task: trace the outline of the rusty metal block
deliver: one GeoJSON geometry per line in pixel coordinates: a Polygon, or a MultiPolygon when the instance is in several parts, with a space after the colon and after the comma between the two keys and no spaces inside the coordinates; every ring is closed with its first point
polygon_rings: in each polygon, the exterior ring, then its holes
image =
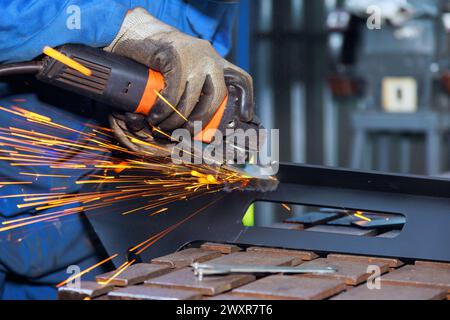
{"type": "Polygon", "coordinates": [[[269,299],[311,300],[321,300],[337,294],[345,290],[345,285],[343,281],[333,279],[317,278],[311,278],[300,276],[293,276],[273,275],[259,280],[234,290],[233,293],[258,297],[269,299]]]}
{"type": "Polygon", "coordinates": [[[209,251],[217,251],[223,254],[229,254],[235,252],[237,252],[243,250],[239,247],[235,245],[227,244],[223,244],[207,242],[201,245],[201,249],[209,251]]]}
{"type": "Polygon", "coordinates": [[[441,300],[446,299],[447,291],[445,290],[434,288],[420,288],[412,286],[403,286],[386,284],[382,282],[380,289],[376,289],[370,290],[365,283],[355,288],[353,288],[332,298],[331,300],[441,300]]]}
{"type": "Polygon", "coordinates": [[[250,301],[264,300],[268,300],[261,297],[255,297],[237,294],[231,293],[224,293],[226,294],[221,294],[213,297],[209,297],[204,300],[223,300],[221,301],[230,300],[235,300],[250,301]]]}
{"type": "Polygon", "coordinates": [[[418,264],[420,265],[407,265],[388,274],[382,277],[383,283],[393,284],[410,285],[418,286],[423,287],[431,287],[445,289],[450,293],[450,273],[448,269],[444,268],[439,268],[426,266],[418,264]]]}
{"type": "Polygon", "coordinates": [[[303,260],[305,261],[309,261],[318,258],[318,255],[313,252],[283,249],[272,248],[262,247],[250,247],[246,249],[249,252],[258,252],[274,254],[279,254],[289,256],[293,256],[298,257],[303,260]]]}
{"type": "Polygon", "coordinates": [[[417,261],[416,260],[415,265],[420,266],[428,267],[432,268],[436,268],[450,270],[450,263],[433,262],[429,261],[417,261]]]}
{"type": "Polygon", "coordinates": [[[179,268],[186,267],[190,265],[195,262],[204,262],[221,256],[221,253],[217,251],[207,251],[197,248],[190,248],[161,257],[153,259],[152,262],[153,263],[168,265],[172,268],[179,268]]]}
{"type": "Polygon", "coordinates": [[[228,255],[223,256],[219,258],[210,261],[207,263],[212,263],[232,265],[255,265],[262,266],[260,265],[275,266],[296,266],[302,263],[302,260],[300,256],[276,253],[273,253],[265,251],[261,252],[253,251],[248,251],[244,252],[238,252],[228,255]]]}
{"type": "Polygon", "coordinates": [[[196,290],[202,294],[211,296],[222,293],[255,280],[255,276],[246,274],[219,276],[206,276],[200,281],[194,274],[192,270],[188,268],[184,268],[167,274],[162,276],[145,281],[145,284],[167,288],[196,290]]]}
{"type": "Polygon", "coordinates": [[[368,265],[375,265],[379,267],[382,274],[389,270],[389,263],[373,262],[371,263],[355,261],[349,261],[336,259],[327,259],[321,258],[309,262],[305,262],[302,266],[307,267],[333,267],[337,269],[336,273],[317,275],[319,274],[309,274],[304,276],[308,277],[312,277],[327,278],[335,279],[343,281],[348,285],[357,285],[367,280],[371,275],[368,271],[368,265]]]}
{"type": "Polygon", "coordinates": [[[197,300],[201,299],[202,295],[198,291],[163,288],[144,285],[139,285],[137,286],[131,286],[124,288],[122,288],[109,292],[108,297],[112,300],[197,300]]]}
{"type": "Polygon", "coordinates": [[[342,215],[341,213],[331,212],[309,212],[299,216],[293,217],[285,220],[284,222],[289,223],[296,223],[301,224],[305,226],[311,226],[327,222],[328,221],[337,218],[342,215]]]}
{"type": "Polygon", "coordinates": [[[362,262],[368,264],[370,264],[374,262],[384,263],[388,264],[390,268],[397,268],[403,266],[404,264],[401,260],[393,258],[380,258],[376,257],[358,256],[349,255],[337,254],[328,254],[326,259],[333,260],[338,260],[353,261],[362,262]]]}
{"type": "Polygon", "coordinates": [[[93,281],[80,281],[80,287],[78,288],[66,286],[59,288],[58,293],[58,300],[82,300],[86,298],[95,298],[106,294],[114,288],[113,284],[103,285],[99,284],[93,281]]]}
{"type": "Polygon", "coordinates": [[[109,280],[118,272],[116,271],[109,272],[98,276],[96,276],[96,281],[101,283],[102,282],[110,281],[111,284],[117,286],[128,286],[136,284],[141,283],[150,278],[162,275],[170,271],[171,270],[168,266],[159,264],[152,264],[141,263],[132,265],[113,279],[114,280],[109,280]]]}
{"type": "Polygon", "coordinates": [[[305,231],[312,232],[321,232],[339,234],[357,236],[374,236],[377,234],[377,230],[373,229],[363,229],[355,227],[338,226],[326,225],[319,225],[306,229],[305,230],[305,231]]]}

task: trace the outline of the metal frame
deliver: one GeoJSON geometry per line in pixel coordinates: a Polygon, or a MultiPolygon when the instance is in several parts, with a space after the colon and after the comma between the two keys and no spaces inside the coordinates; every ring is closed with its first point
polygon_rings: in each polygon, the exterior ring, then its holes
{"type": "Polygon", "coordinates": [[[127,249],[191,215],[196,210],[216,200],[210,207],[180,226],[176,230],[157,242],[141,255],[143,261],[172,252],[193,241],[207,241],[308,250],[319,252],[334,252],[377,256],[440,261],[450,261],[450,180],[432,178],[417,176],[405,176],[319,167],[288,164],[281,164],[278,176],[280,180],[279,188],[274,192],[265,194],[250,192],[223,193],[174,204],[167,214],[151,217],[137,213],[126,217],[114,212],[87,216],[109,254],[122,253],[125,260],[127,249]],[[254,200],[262,200],[319,206],[404,214],[407,221],[400,235],[392,239],[353,236],[259,227],[244,227],[241,221],[246,209],[254,200]]]}

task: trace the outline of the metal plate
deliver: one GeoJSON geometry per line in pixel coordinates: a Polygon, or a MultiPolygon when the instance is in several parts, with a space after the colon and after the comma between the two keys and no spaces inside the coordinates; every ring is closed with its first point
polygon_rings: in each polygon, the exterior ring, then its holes
{"type": "Polygon", "coordinates": [[[450,234],[447,229],[450,224],[450,181],[417,176],[406,176],[309,166],[282,164],[278,177],[281,183],[276,192],[262,194],[251,192],[222,193],[172,205],[168,213],[150,218],[145,215],[134,214],[124,217],[119,212],[109,212],[87,215],[108,253],[122,253],[125,260],[127,249],[184,219],[200,208],[210,204],[208,208],[191,219],[157,242],[142,254],[143,261],[172,252],[192,241],[207,241],[319,251],[424,260],[450,261],[450,234]],[[248,228],[243,226],[241,220],[249,205],[256,200],[263,200],[335,208],[362,210],[373,212],[399,213],[405,216],[407,221],[400,235],[393,239],[376,237],[359,237],[344,235],[256,227],[248,228]]]}

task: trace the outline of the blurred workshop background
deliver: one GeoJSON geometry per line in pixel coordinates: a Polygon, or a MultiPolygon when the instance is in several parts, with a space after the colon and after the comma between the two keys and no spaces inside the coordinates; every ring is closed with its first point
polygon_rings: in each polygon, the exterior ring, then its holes
{"type": "Polygon", "coordinates": [[[234,50],[230,56],[233,61],[249,71],[254,78],[258,114],[267,128],[280,128],[280,157],[282,161],[394,172],[434,175],[449,171],[450,89],[449,63],[450,57],[450,2],[438,0],[394,1],[350,0],[240,0],[240,11],[236,30],[234,50]]]}

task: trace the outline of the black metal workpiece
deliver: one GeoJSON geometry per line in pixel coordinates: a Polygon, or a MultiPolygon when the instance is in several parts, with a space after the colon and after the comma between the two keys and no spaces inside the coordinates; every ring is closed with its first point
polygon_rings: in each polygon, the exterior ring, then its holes
{"type": "Polygon", "coordinates": [[[286,223],[298,223],[308,227],[316,225],[321,224],[334,219],[337,218],[342,215],[342,214],[334,212],[322,212],[318,211],[320,212],[309,212],[302,215],[289,218],[284,221],[286,223]]]}
{"type": "Polygon", "coordinates": [[[117,212],[100,213],[88,215],[89,219],[109,254],[121,253],[125,260],[127,249],[186,218],[199,209],[209,204],[208,208],[181,225],[141,254],[143,261],[172,252],[192,241],[207,241],[308,250],[319,252],[332,252],[412,259],[443,261],[450,261],[450,181],[417,176],[406,176],[298,165],[282,164],[278,176],[281,183],[275,192],[268,193],[244,192],[222,193],[187,201],[181,201],[171,206],[167,213],[151,217],[140,213],[124,216],[117,212]],[[405,216],[406,224],[398,237],[391,239],[372,237],[359,237],[346,235],[310,232],[259,227],[243,227],[241,220],[249,205],[256,200],[268,201],[374,212],[400,214],[405,216]]]}
{"type": "Polygon", "coordinates": [[[392,229],[399,228],[401,229],[404,225],[406,221],[407,220],[403,217],[391,217],[388,219],[373,219],[370,221],[361,220],[357,221],[353,221],[352,224],[361,228],[365,228],[372,229],[370,228],[385,229],[392,229]]]}

